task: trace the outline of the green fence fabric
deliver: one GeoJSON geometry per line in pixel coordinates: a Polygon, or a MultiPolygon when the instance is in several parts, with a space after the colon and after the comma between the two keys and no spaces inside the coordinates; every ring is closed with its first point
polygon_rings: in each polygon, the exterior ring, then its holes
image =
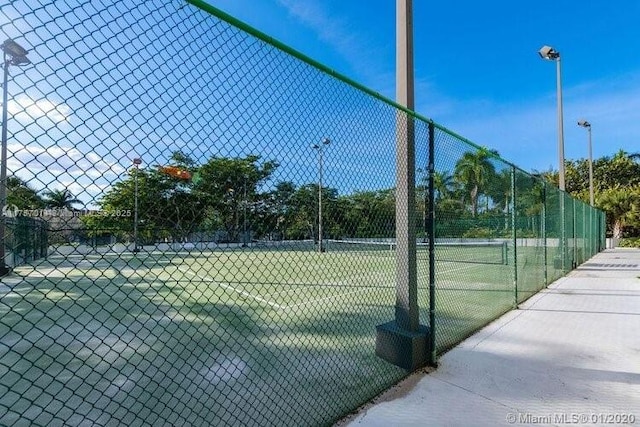
{"type": "Polygon", "coordinates": [[[415,210],[418,303],[421,322],[429,326],[439,355],[604,248],[604,215],[451,131],[399,106],[218,11],[176,0],[94,1],[17,0],[0,5],[0,42],[11,39],[28,50],[28,66],[8,53],[8,155],[7,200],[3,200],[5,265],[13,270],[0,279],[0,425],[329,425],[405,377],[408,372],[376,356],[376,327],[394,318],[396,299],[396,222],[396,125],[409,116],[415,148],[415,203],[397,208],[415,210]]]}
{"type": "Polygon", "coordinates": [[[12,267],[16,267],[46,257],[48,252],[48,226],[47,222],[38,218],[33,218],[22,216],[3,218],[5,222],[5,237],[4,241],[5,251],[5,265],[12,267]]]}

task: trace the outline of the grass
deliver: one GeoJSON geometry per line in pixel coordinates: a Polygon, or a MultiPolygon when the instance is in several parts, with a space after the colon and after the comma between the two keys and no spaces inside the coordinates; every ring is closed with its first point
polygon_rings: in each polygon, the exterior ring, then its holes
{"type": "MultiPolygon", "coordinates": [[[[11,424],[18,420],[50,425],[79,422],[145,424],[168,422],[179,424],[326,424],[350,411],[403,377],[405,372],[375,357],[375,326],[393,319],[395,299],[395,260],[391,252],[330,251],[322,254],[298,248],[254,248],[190,253],[186,252],[55,256],[19,269],[0,286],[0,415],[0,424],[11,424]]],[[[437,266],[437,306],[438,348],[447,348],[514,305],[512,265],[438,262],[437,266]]],[[[424,308],[428,307],[428,262],[419,259],[419,305],[423,308],[422,323],[428,322],[424,308]]],[[[518,257],[538,262],[538,252],[522,251],[518,257]]]]}

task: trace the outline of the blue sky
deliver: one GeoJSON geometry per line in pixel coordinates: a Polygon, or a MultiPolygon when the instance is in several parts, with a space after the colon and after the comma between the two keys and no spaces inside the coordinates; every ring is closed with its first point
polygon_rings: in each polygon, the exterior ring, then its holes
{"type": "MultiPolygon", "coordinates": [[[[11,70],[8,168],[38,190],[67,188],[91,207],[117,181],[124,179],[134,157],[143,157],[143,168],[168,163],[172,151],[182,149],[201,163],[213,156],[242,156],[255,153],[282,163],[272,183],[288,179],[299,185],[316,181],[317,157],[309,146],[327,136],[334,140],[326,153],[326,183],[344,192],[389,188],[394,185],[395,111],[288,56],[281,54],[180,0],[111,1],[75,0],[17,0],[0,6],[0,37],[13,37],[30,50],[31,67],[11,70]]],[[[640,1],[619,0],[615,8],[596,1],[566,2],[537,1],[534,10],[523,7],[523,2],[414,2],[416,111],[476,143],[499,151],[504,158],[527,170],[557,168],[555,64],[539,58],[537,51],[544,43],[553,46],[562,54],[565,107],[565,153],[568,160],[587,156],[587,134],[575,123],[582,117],[592,122],[595,158],[621,150],[640,152],[640,57],[638,53],[640,1]]],[[[212,5],[392,100],[395,92],[395,2],[391,0],[208,0],[212,5]]],[[[449,163],[462,153],[452,153],[449,163]]]]}
{"type": "MultiPolygon", "coordinates": [[[[610,155],[621,149],[630,152],[640,152],[640,26],[636,23],[640,12],[640,1],[622,0],[609,3],[592,0],[578,2],[541,0],[534,2],[506,1],[471,2],[414,1],[416,111],[475,142],[498,150],[503,157],[526,170],[557,168],[557,138],[555,64],[538,58],[537,50],[545,44],[555,47],[562,54],[565,133],[565,155],[567,159],[587,158],[587,137],[585,129],[577,127],[576,120],[584,118],[592,123],[594,157],[610,155]]],[[[391,0],[348,1],[335,0],[208,0],[211,4],[356,81],[392,99],[395,95],[395,2],[391,0]]]]}

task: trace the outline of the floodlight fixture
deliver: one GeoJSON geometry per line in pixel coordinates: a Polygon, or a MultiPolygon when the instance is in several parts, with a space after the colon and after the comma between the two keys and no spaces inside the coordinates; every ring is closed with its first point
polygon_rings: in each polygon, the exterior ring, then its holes
{"type": "Polygon", "coordinates": [[[6,56],[8,56],[9,63],[17,66],[30,64],[30,60],[27,58],[28,50],[23,47],[12,39],[7,39],[0,46],[5,55],[5,61],[7,60],[6,56]]]}
{"type": "Polygon", "coordinates": [[[557,51],[553,48],[549,46],[545,45],[538,52],[541,57],[541,58],[549,60],[555,60],[560,58],[560,52],[557,51]]]}
{"type": "Polygon", "coordinates": [[[591,124],[587,121],[583,119],[578,121],[578,125],[585,128],[590,128],[591,126],[591,124]]]}

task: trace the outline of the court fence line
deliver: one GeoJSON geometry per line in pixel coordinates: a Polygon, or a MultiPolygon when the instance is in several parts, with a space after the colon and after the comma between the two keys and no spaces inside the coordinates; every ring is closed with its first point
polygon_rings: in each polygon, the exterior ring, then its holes
{"type": "Polygon", "coordinates": [[[4,58],[7,122],[5,198],[0,201],[4,276],[0,278],[0,425],[329,425],[407,376],[409,371],[376,356],[376,327],[393,319],[396,312],[396,250],[395,149],[399,121],[411,121],[416,160],[415,200],[410,234],[416,241],[418,315],[430,332],[424,346],[433,364],[438,356],[604,249],[606,224],[604,213],[429,119],[403,107],[201,1],[162,0],[74,2],[16,0],[0,6],[0,34],[4,58]]]}

